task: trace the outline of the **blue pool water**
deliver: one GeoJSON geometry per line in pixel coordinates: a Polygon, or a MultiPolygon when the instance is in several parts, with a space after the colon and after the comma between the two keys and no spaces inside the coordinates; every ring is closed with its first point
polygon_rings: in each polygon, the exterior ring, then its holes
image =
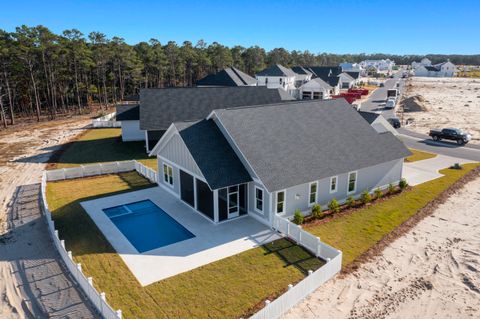
{"type": "Polygon", "coordinates": [[[103,211],[136,249],[141,253],[195,237],[194,235],[150,200],[146,200],[105,209],[103,211]]]}

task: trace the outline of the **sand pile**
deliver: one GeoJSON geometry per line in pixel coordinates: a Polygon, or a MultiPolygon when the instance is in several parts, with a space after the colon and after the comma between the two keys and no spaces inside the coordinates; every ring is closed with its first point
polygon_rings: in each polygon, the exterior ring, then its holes
{"type": "Polygon", "coordinates": [[[428,107],[426,105],[426,99],[421,95],[415,95],[405,98],[402,102],[402,107],[404,108],[405,112],[424,112],[429,111],[428,107]]]}

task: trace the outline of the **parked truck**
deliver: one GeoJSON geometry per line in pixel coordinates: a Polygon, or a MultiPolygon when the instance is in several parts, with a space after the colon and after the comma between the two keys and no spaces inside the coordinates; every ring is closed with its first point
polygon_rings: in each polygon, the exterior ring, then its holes
{"type": "Polygon", "coordinates": [[[462,131],[462,130],[455,128],[445,128],[441,130],[430,130],[429,135],[430,136],[431,136],[433,140],[438,141],[442,140],[443,139],[456,141],[458,145],[463,145],[467,143],[471,140],[471,135],[468,133],[462,131]]]}
{"type": "Polygon", "coordinates": [[[387,92],[387,101],[390,98],[394,98],[396,99],[398,94],[398,90],[396,89],[388,89],[387,92]]]}

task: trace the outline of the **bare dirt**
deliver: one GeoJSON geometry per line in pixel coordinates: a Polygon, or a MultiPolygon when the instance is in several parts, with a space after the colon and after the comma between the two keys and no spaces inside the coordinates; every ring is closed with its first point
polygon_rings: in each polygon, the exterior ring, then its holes
{"type": "Polygon", "coordinates": [[[408,80],[403,100],[398,109],[400,119],[402,116],[402,105],[405,105],[405,111],[404,118],[413,120],[408,128],[419,133],[428,134],[430,129],[438,129],[449,127],[460,128],[472,134],[472,143],[480,144],[480,79],[470,78],[443,78],[413,77],[408,80]]]}
{"type": "Polygon", "coordinates": [[[480,236],[478,230],[480,226],[480,179],[478,177],[453,193],[444,203],[439,205],[430,216],[421,221],[403,236],[396,240],[379,255],[362,265],[355,271],[326,283],[303,302],[286,314],[285,318],[318,318],[322,317],[339,318],[478,318],[480,314],[480,236]]]}
{"type": "MultiPolygon", "coordinates": [[[[17,318],[43,318],[36,311],[36,303],[41,302],[42,297],[34,298],[25,294],[26,287],[33,283],[32,296],[44,296],[52,309],[61,307],[63,301],[74,300],[82,300],[74,290],[70,290],[71,282],[62,272],[46,232],[46,226],[39,223],[38,206],[35,211],[36,200],[30,197],[39,192],[31,188],[33,184],[39,183],[46,162],[55,151],[59,149],[61,145],[83,132],[91,120],[83,118],[77,118],[16,127],[0,132],[0,292],[0,318],[4,319],[17,318]],[[43,282],[38,279],[44,275],[47,280],[43,282]],[[20,276],[24,276],[25,282],[18,281],[20,276]],[[52,298],[57,298],[52,305],[52,298]],[[58,296],[53,293],[60,292],[58,296]]],[[[77,311],[73,306],[69,311],[77,311]]]]}

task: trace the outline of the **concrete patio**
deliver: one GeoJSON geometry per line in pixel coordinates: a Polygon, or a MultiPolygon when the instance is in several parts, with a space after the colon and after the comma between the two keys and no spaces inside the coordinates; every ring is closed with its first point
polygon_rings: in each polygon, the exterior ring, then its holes
{"type": "Polygon", "coordinates": [[[124,261],[141,285],[145,286],[158,281],[242,252],[279,238],[278,234],[249,216],[239,218],[215,225],[202,216],[176,197],[159,187],[148,189],[101,198],[80,203],[124,261]],[[153,202],[196,236],[195,237],[142,253],[138,252],[135,248],[104,213],[103,209],[148,199],[153,202]]]}
{"type": "Polygon", "coordinates": [[[444,176],[438,171],[449,167],[456,163],[463,164],[471,162],[470,160],[442,155],[438,155],[435,157],[430,159],[424,160],[408,163],[404,163],[403,172],[402,177],[406,179],[409,185],[414,186],[421,184],[426,182],[444,176]]]}

